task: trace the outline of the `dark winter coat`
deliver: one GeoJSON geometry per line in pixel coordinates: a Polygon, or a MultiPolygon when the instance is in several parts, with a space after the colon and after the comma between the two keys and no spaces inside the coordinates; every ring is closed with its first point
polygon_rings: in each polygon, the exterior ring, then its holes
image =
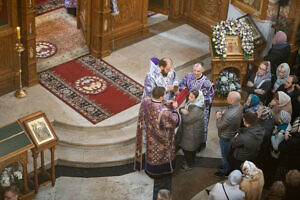
{"type": "Polygon", "coordinates": [[[280,152],[280,156],[279,161],[281,165],[285,166],[290,169],[296,169],[294,168],[300,169],[300,133],[291,133],[292,136],[287,140],[285,140],[280,143],[278,148],[280,152]]]}
{"type": "Polygon", "coordinates": [[[290,55],[290,46],[288,43],[287,45],[283,45],[282,48],[278,48],[278,46],[276,45],[271,48],[268,53],[264,58],[265,61],[270,61],[271,65],[271,73],[275,75],[276,73],[277,67],[282,63],[287,63],[289,55],[290,55]]]}
{"type": "Polygon", "coordinates": [[[260,151],[260,146],[263,140],[264,134],[264,128],[258,125],[257,126],[247,127],[242,128],[238,131],[239,135],[235,138],[235,137],[231,139],[231,144],[234,151],[233,154],[235,159],[242,161],[249,160],[254,160],[258,155],[259,149],[260,151]]]}
{"type": "Polygon", "coordinates": [[[199,107],[193,104],[188,107],[188,109],[189,113],[185,115],[186,114],[182,114],[182,124],[181,131],[183,132],[177,132],[177,134],[181,134],[180,145],[184,150],[189,151],[196,151],[200,145],[204,142],[204,108],[199,107]]]}
{"type": "MultiPolygon", "coordinates": [[[[272,81],[265,81],[259,88],[251,87],[246,86],[246,90],[248,93],[249,94],[255,94],[259,97],[260,101],[264,103],[266,106],[266,104],[270,98],[272,85],[271,82],[272,81]],[[265,91],[265,93],[264,94],[260,94],[254,93],[255,88],[256,89],[261,89],[265,91]]],[[[253,74],[249,79],[248,81],[252,82],[253,84],[254,82],[254,81],[256,74],[253,74]]]]}

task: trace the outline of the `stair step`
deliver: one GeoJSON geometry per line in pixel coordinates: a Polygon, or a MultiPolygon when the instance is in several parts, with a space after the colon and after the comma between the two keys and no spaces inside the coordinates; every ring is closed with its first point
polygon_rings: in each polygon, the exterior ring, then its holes
{"type": "Polygon", "coordinates": [[[133,162],[135,149],[135,143],[132,143],[117,150],[115,149],[103,151],[104,150],[92,149],[87,150],[85,149],[71,148],[59,145],[57,146],[56,151],[56,155],[57,163],[60,165],[76,167],[82,167],[86,168],[101,167],[114,166],[118,165],[127,164],[133,162]]]}
{"type": "Polygon", "coordinates": [[[56,125],[55,124],[54,128],[59,139],[61,145],[78,147],[79,148],[87,148],[85,149],[92,148],[112,148],[122,146],[131,143],[135,141],[136,131],[136,119],[126,126],[115,129],[108,130],[100,128],[96,128],[90,129],[90,127],[88,131],[80,129],[78,130],[72,128],[56,125]]]}

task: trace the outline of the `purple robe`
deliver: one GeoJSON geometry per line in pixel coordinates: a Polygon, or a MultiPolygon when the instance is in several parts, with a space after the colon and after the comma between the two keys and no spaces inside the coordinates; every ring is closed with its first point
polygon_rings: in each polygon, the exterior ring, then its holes
{"type": "Polygon", "coordinates": [[[210,115],[210,110],[215,94],[214,90],[214,86],[213,84],[206,76],[202,75],[202,77],[197,79],[196,78],[194,74],[195,73],[189,73],[184,76],[179,85],[179,90],[186,88],[190,91],[194,90],[192,89],[200,90],[203,92],[205,104],[204,117],[204,139],[205,143],[207,140],[207,136],[208,126],[210,115]]]}
{"type": "Polygon", "coordinates": [[[140,107],[137,125],[136,140],[136,147],[134,167],[135,170],[142,170],[142,160],[143,138],[143,131],[145,128],[146,136],[146,146],[145,165],[145,169],[149,174],[154,175],[159,175],[168,173],[172,173],[175,166],[175,129],[179,121],[179,115],[177,111],[173,111],[167,108],[163,103],[154,101],[150,98],[145,98],[142,102],[140,107]]]}

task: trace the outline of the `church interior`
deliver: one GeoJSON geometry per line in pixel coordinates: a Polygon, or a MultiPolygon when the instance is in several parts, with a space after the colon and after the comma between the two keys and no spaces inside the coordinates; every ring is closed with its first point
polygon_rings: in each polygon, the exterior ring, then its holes
{"type": "MultiPolygon", "coordinates": [[[[5,183],[4,174],[8,168],[18,166],[22,175],[19,199],[53,200],[58,199],[86,199],[90,200],[107,199],[152,200],[155,188],[159,186],[160,180],[150,178],[144,171],[134,171],[134,164],[137,124],[145,77],[149,70],[149,60],[153,57],[159,58],[170,57],[173,62],[173,68],[180,80],[188,73],[193,72],[194,64],[202,62],[205,70],[203,74],[215,84],[221,71],[232,67],[240,82],[242,93],[250,76],[255,74],[271,47],[275,31],[286,30],[290,51],[287,61],[293,74],[299,77],[300,61],[300,2],[295,0],[125,0],[0,0],[0,150],[0,200],[3,196],[5,183]],[[230,42],[226,45],[234,45],[225,58],[216,57],[216,47],[212,45],[213,25],[229,19],[245,19],[253,32],[253,53],[247,58],[239,53],[241,47],[230,42]]],[[[220,179],[214,175],[222,163],[222,157],[219,142],[216,113],[227,106],[226,99],[216,94],[210,111],[206,147],[196,154],[195,163],[191,170],[183,170],[179,167],[184,161],[182,150],[176,153],[176,167],[172,175],[172,200],[197,200],[208,199],[208,192],[217,182],[226,181],[226,176],[220,179]]],[[[262,200],[268,194],[269,188],[263,188],[262,200]]],[[[242,106],[246,97],[242,95],[242,106]]]]}

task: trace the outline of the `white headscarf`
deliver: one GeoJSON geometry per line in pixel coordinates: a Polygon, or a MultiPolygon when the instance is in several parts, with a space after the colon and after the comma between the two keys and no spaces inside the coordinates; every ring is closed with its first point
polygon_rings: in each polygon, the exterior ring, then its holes
{"type": "Polygon", "coordinates": [[[244,174],[246,178],[250,179],[254,179],[255,178],[257,174],[259,174],[260,171],[253,162],[249,161],[245,161],[243,164],[242,169],[241,167],[243,174],[244,174]]]}
{"type": "Polygon", "coordinates": [[[202,91],[200,90],[198,90],[199,94],[195,101],[193,102],[188,102],[185,107],[186,107],[186,110],[191,104],[192,106],[192,104],[197,106],[200,107],[204,107],[204,96],[202,91]]]}

